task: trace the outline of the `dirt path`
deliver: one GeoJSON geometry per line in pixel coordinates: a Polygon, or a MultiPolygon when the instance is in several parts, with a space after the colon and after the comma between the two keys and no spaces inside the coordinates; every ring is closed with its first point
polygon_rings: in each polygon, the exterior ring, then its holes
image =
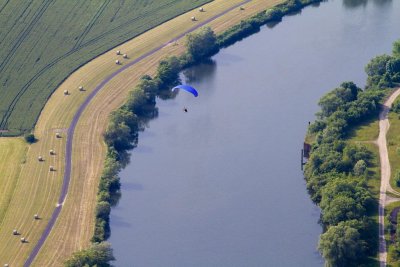
{"type": "MultiPolygon", "coordinates": [[[[389,200],[386,194],[387,191],[400,195],[400,194],[391,187],[390,182],[391,171],[387,147],[386,135],[389,129],[390,125],[388,118],[388,114],[391,106],[394,101],[400,94],[400,87],[386,100],[383,106],[382,110],[379,115],[379,134],[378,138],[376,142],[378,146],[379,150],[381,169],[381,182],[379,202],[379,256],[380,266],[382,267],[386,266],[387,252],[386,248],[384,220],[384,209],[389,200]]],[[[392,197],[390,200],[393,201],[392,197]]]]}

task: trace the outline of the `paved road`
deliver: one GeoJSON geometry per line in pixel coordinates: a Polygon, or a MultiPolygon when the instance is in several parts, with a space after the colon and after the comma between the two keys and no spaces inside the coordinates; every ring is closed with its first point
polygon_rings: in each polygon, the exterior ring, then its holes
{"type": "Polygon", "coordinates": [[[252,1],[253,0],[246,0],[242,2],[205,21],[199,22],[194,26],[185,32],[165,43],[125,65],[107,77],[99,84],[95,88],[81,105],[75,114],[69,127],[67,133],[66,153],[65,162],[65,168],[62,188],[58,203],[59,203],[54,210],[52,215],[42,235],[23,266],[27,267],[31,265],[47,238],[51,231],[61,211],[64,202],[67,195],[69,186],[71,173],[72,153],[73,136],[75,131],[76,126],[83,112],[90,102],[101,89],[109,82],[120,73],[136,64],[142,60],[152,55],[166,46],[177,41],[189,33],[194,31],[208,23],[222,16],[232,10],[237,8],[242,5],[252,1]]]}
{"type": "Polygon", "coordinates": [[[386,265],[387,256],[386,243],[384,233],[385,233],[384,220],[384,210],[385,206],[389,201],[393,201],[393,199],[387,199],[386,191],[395,192],[390,185],[390,181],[391,171],[387,147],[386,135],[389,129],[390,125],[388,118],[388,114],[391,106],[393,102],[397,97],[400,93],[400,89],[397,89],[385,102],[383,106],[382,110],[379,115],[379,135],[377,140],[377,144],[379,148],[380,159],[381,169],[381,182],[379,202],[379,259],[381,267],[385,267],[386,265]]]}

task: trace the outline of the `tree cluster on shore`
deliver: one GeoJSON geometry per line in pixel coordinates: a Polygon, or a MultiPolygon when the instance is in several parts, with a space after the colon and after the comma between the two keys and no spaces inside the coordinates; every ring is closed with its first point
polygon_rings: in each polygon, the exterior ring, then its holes
{"type": "Polygon", "coordinates": [[[349,131],[367,119],[372,117],[376,118],[385,94],[383,89],[396,86],[396,82],[400,82],[400,40],[393,45],[393,56],[386,55],[373,58],[367,65],[365,69],[368,76],[367,85],[365,89],[358,88],[353,82],[345,82],[322,97],[319,102],[320,110],[316,115],[318,119],[310,125],[308,135],[313,137],[312,150],[304,172],[308,190],[312,200],[321,207],[321,222],[324,228],[324,232],[320,237],[318,248],[325,259],[327,266],[360,266],[368,256],[374,257],[377,253],[378,237],[378,226],[371,218],[372,214],[376,213],[378,203],[371,193],[367,185],[368,173],[367,167],[370,166],[372,154],[364,145],[346,142],[349,131]]]}
{"type": "Polygon", "coordinates": [[[65,262],[65,267],[90,267],[94,266],[101,267],[107,267],[112,266],[108,263],[114,259],[112,252],[111,245],[106,242],[98,243],[92,244],[90,248],[76,252],[65,262]]]}
{"type": "MultiPolygon", "coordinates": [[[[120,179],[118,175],[121,170],[129,161],[129,150],[135,148],[138,142],[138,138],[139,132],[144,130],[148,121],[154,118],[159,114],[156,105],[156,96],[165,99],[176,97],[176,92],[171,92],[172,87],[179,83],[179,73],[184,68],[193,64],[217,52],[218,48],[214,32],[209,27],[205,27],[194,33],[189,34],[187,38],[187,52],[180,57],[172,56],[160,61],[154,78],[148,75],[144,75],[140,80],[137,86],[131,90],[125,103],[118,109],[110,114],[109,124],[104,134],[104,140],[107,146],[107,154],[105,159],[103,172],[100,178],[99,188],[97,196],[97,204],[95,214],[95,228],[92,240],[94,244],[101,244],[110,237],[110,217],[111,207],[118,202],[120,187],[120,179]]],[[[66,266],[84,266],[89,263],[92,258],[86,255],[98,255],[92,253],[93,248],[75,253],[66,263],[66,266]],[[74,263],[78,262],[83,265],[74,265],[74,263]]]]}
{"type": "Polygon", "coordinates": [[[268,10],[261,12],[250,18],[246,20],[242,20],[239,24],[235,25],[218,36],[218,43],[219,47],[226,47],[250,35],[259,31],[262,26],[268,23],[277,23],[281,21],[284,16],[291,13],[300,11],[304,7],[308,5],[318,3],[323,0],[289,0],[285,2],[268,9],[268,10]]]}
{"type": "MultiPolygon", "coordinates": [[[[156,97],[163,99],[173,98],[176,94],[169,89],[179,82],[179,72],[197,63],[207,59],[218,52],[220,48],[230,45],[259,30],[261,26],[269,22],[278,22],[285,15],[299,10],[309,4],[321,2],[321,0],[288,0],[288,1],[266,11],[261,12],[249,19],[243,21],[238,25],[232,27],[217,37],[210,27],[204,27],[193,33],[188,34],[186,42],[187,51],[179,57],[172,56],[160,61],[154,78],[148,75],[144,75],[136,87],[130,92],[125,104],[111,114],[108,126],[104,135],[104,139],[107,146],[107,153],[102,174],[100,178],[99,189],[97,196],[97,204],[95,214],[95,228],[92,243],[102,245],[110,237],[110,217],[111,207],[117,203],[120,195],[120,180],[118,175],[121,170],[129,161],[129,150],[135,148],[138,142],[138,136],[140,131],[144,130],[146,123],[153,118],[157,116],[156,97]]],[[[93,258],[86,255],[98,255],[92,253],[93,247],[89,249],[77,252],[66,262],[66,266],[92,266],[93,258]]],[[[113,260],[111,247],[107,244],[103,246],[109,247],[108,261],[113,260]]],[[[100,266],[110,266],[98,264],[100,266]]]]}

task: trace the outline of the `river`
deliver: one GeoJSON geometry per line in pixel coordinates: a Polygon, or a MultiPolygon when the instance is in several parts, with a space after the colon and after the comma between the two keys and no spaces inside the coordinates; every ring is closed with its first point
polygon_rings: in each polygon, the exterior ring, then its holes
{"type": "Polygon", "coordinates": [[[172,100],[158,100],[159,116],[150,122],[147,129],[140,134],[138,147],[132,152],[131,162],[121,173],[122,197],[111,213],[111,241],[116,259],[115,266],[151,267],[156,266],[323,266],[323,261],[316,250],[321,227],[318,223],[319,209],[309,200],[300,166],[300,151],[308,123],[318,109],[317,102],[321,96],[344,81],[351,80],[364,87],[366,78],[364,67],[371,58],[379,54],[390,53],[393,42],[400,37],[400,0],[330,0],[317,6],[307,7],[298,14],[285,17],[281,23],[263,27],[260,32],[218,53],[210,63],[194,67],[185,72],[184,80],[199,90],[199,97],[195,98],[186,92],[181,92],[172,100]],[[183,107],[188,107],[188,113],[183,112],[183,107]]]}

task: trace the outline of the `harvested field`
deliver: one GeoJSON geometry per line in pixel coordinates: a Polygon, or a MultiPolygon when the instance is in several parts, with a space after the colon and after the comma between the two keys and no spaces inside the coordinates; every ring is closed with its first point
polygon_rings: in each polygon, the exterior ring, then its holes
{"type": "Polygon", "coordinates": [[[18,178],[20,173],[21,167],[25,160],[25,155],[27,146],[24,141],[20,138],[0,138],[0,205],[0,229],[1,227],[3,218],[8,210],[8,206],[18,182],[18,178]]]}
{"type": "MultiPolygon", "coordinates": [[[[66,79],[49,100],[42,112],[35,129],[35,135],[40,139],[38,143],[31,145],[26,157],[26,164],[22,167],[19,184],[8,207],[16,211],[12,214],[7,214],[4,219],[4,227],[0,231],[0,263],[6,262],[13,266],[22,266],[28,255],[40,237],[56,205],[60,192],[65,160],[64,155],[67,136],[61,130],[62,138],[55,138],[56,131],[68,128],[73,116],[88,94],[106,77],[122,67],[115,64],[115,50],[119,50],[128,55],[127,59],[120,58],[122,66],[168,41],[193,26],[188,20],[194,13],[199,22],[215,15],[242,1],[236,0],[229,1],[217,0],[205,6],[206,12],[199,13],[197,9],[168,22],[102,55],[81,68],[66,79]],[[10,233],[16,224],[30,243],[23,244],[10,233]],[[45,161],[39,163],[36,158],[41,154],[45,155],[45,161]],[[33,216],[37,212],[42,219],[35,221],[33,216]],[[50,156],[48,151],[54,148],[56,155],[50,156]],[[56,171],[49,172],[50,165],[55,167],[56,171]],[[86,91],[78,91],[81,84],[86,91]],[[64,90],[69,90],[70,95],[64,95],[64,90]]],[[[102,137],[110,112],[122,104],[128,92],[143,74],[153,74],[160,60],[167,55],[178,54],[184,51],[184,40],[178,40],[176,45],[168,45],[156,53],[121,73],[107,84],[92,101],[82,115],[74,135],[72,162],[72,175],[67,197],[55,226],[33,264],[35,266],[61,266],[64,259],[74,251],[88,246],[89,240],[93,233],[94,211],[98,180],[101,172],[105,155],[105,147],[102,137]]],[[[259,11],[283,1],[255,0],[246,5],[245,11],[234,10],[226,14],[223,19],[212,22],[211,25],[220,31],[259,11]]]]}
{"type": "Polygon", "coordinates": [[[146,1],[135,0],[115,1],[110,0],[94,1],[64,0],[38,0],[36,1],[1,1],[0,6],[0,22],[1,26],[0,37],[2,47],[0,54],[0,129],[10,130],[0,134],[4,136],[16,135],[32,129],[43,107],[51,94],[64,79],[78,67],[115,46],[134,37],[159,24],[211,0],[172,0],[146,1]]]}

